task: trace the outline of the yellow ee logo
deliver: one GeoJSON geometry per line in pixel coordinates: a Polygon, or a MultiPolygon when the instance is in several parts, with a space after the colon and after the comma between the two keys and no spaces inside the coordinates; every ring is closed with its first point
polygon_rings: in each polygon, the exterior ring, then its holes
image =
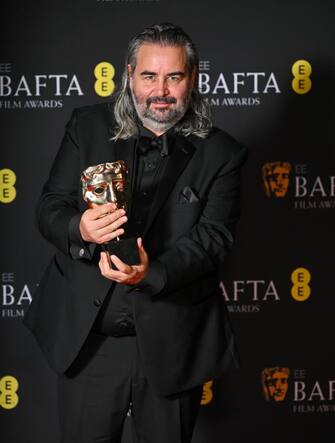
{"type": "Polygon", "coordinates": [[[106,97],[110,96],[113,92],[115,88],[115,83],[113,80],[115,73],[115,69],[113,65],[108,62],[101,62],[97,64],[94,70],[94,74],[96,79],[94,87],[96,94],[102,97],[106,97]]]}
{"type": "Polygon", "coordinates": [[[291,294],[294,300],[299,301],[303,301],[307,300],[310,296],[311,292],[311,287],[310,289],[309,283],[311,279],[311,275],[309,271],[305,268],[300,267],[294,270],[291,275],[291,280],[293,284],[291,290],[291,294]]]}
{"type": "Polygon", "coordinates": [[[0,404],[2,408],[7,409],[12,409],[16,407],[18,403],[19,399],[17,392],[19,384],[16,378],[12,376],[7,375],[0,379],[0,404]]]}
{"type": "Polygon", "coordinates": [[[312,82],[310,78],[311,72],[312,74],[312,69],[311,65],[308,61],[304,60],[297,60],[292,66],[292,73],[294,77],[292,81],[292,89],[298,94],[305,94],[309,92],[312,86],[312,82]]]}
{"type": "Polygon", "coordinates": [[[14,186],[14,185],[16,181],[16,174],[10,169],[1,169],[0,172],[0,202],[3,203],[11,203],[16,197],[16,190],[14,186]]]}
{"type": "Polygon", "coordinates": [[[203,405],[206,405],[212,401],[213,397],[212,384],[213,386],[213,380],[204,383],[203,388],[201,403],[199,404],[203,405]]]}

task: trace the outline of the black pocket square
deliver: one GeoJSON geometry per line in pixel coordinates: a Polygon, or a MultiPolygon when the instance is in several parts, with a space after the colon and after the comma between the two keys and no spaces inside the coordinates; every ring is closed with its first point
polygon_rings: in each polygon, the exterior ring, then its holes
{"type": "Polygon", "coordinates": [[[188,203],[198,202],[199,200],[199,199],[194,192],[189,186],[185,186],[187,187],[184,187],[180,194],[179,199],[179,203],[183,204],[188,203]]]}

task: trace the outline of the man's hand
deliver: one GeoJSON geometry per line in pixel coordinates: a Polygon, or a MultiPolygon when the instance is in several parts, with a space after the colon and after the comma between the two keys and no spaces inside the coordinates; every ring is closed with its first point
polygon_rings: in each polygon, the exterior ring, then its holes
{"type": "Polygon", "coordinates": [[[108,203],[95,208],[87,209],[83,214],[79,225],[79,229],[83,240],[91,243],[102,244],[122,235],[125,230],[119,227],[128,221],[123,209],[116,209],[116,205],[113,203],[108,203]]]}
{"type": "Polygon", "coordinates": [[[134,285],[138,283],[146,276],[149,264],[148,254],[146,252],[143,246],[142,239],[138,237],[137,242],[139,251],[140,261],[140,265],[128,265],[123,262],[117,257],[113,255],[111,257],[112,262],[118,268],[115,270],[111,269],[108,262],[107,253],[105,252],[101,252],[101,258],[99,264],[100,269],[103,276],[118,283],[126,284],[130,285],[134,285]]]}

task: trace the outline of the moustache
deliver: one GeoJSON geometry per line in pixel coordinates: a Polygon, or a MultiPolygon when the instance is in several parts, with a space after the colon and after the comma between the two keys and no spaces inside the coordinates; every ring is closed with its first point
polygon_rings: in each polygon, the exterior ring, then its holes
{"type": "Polygon", "coordinates": [[[172,97],[168,97],[152,96],[154,97],[149,97],[146,102],[147,102],[148,107],[151,103],[167,104],[171,103],[175,103],[177,102],[176,98],[172,97]]]}

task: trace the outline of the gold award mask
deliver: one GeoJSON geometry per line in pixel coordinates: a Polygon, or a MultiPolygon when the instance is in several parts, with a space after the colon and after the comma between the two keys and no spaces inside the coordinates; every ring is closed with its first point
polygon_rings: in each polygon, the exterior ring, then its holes
{"type": "Polygon", "coordinates": [[[121,160],[115,162],[99,164],[95,166],[91,166],[84,170],[81,175],[82,190],[84,199],[87,203],[88,207],[92,208],[110,202],[114,202],[119,210],[121,208],[126,209],[127,203],[127,181],[126,177],[128,173],[128,169],[125,163],[121,160]]]}

